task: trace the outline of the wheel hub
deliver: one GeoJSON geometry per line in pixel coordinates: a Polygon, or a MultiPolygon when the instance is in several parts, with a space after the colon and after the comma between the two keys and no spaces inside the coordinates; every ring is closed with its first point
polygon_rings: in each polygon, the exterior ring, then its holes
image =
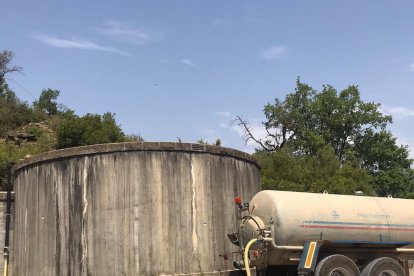
{"type": "Polygon", "coordinates": [[[330,272],[329,276],[352,276],[352,274],[346,269],[342,267],[338,267],[336,268],[330,272]]]}
{"type": "Polygon", "coordinates": [[[381,276],[398,276],[395,271],[389,270],[385,270],[383,271],[378,275],[381,276]]]}

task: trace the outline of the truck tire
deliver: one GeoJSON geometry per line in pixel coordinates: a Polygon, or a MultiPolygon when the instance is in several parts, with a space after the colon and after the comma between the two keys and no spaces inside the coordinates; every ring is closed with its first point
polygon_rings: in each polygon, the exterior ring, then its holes
{"type": "Polygon", "coordinates": [[[361,272],[361,276],[404,276],[406,275],[402,266],[396,261],[390,258],[386,257],[382,257],[374,260],[369,263],[361,272]]]}
{"type": "Polygon", "coordinates": [[[316,267],[314,276],[359,276],[360,274],[359,270],[355,263],[349,258],[343,255],[335,254],[337,255],[331,255],[321,260],[316,267]]]}

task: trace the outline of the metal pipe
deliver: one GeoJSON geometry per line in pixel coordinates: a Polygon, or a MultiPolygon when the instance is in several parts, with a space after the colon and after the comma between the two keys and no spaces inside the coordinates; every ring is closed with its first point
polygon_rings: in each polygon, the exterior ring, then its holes
{"type": "Polygon", "coordinates": [[[403,252],[414,253],[414,248],[397,248],[396,251],[399,252],[403,252]]]}
{"type": "Polygon", "coordinates": [[[11,177],[12,179],[11,170],[12,166],[16,163],[13,162],[9,162],[7,168],[7,198],[6,217],[5,234],[4,255],[5,260],[4,271],[4,276],[7,276],[8,271],[9,251],[9,237],[10,227],[11,207],[11,198],[12,182],[11,177]]]}
{"type": "Polygon", "coordinates": [[[303,250],[304,247],[302,246],[284,246],[276,245],[276,244],[272,238],[264,238],[262,239],[266,242],[270,242],[272,247],[275,249],[282,250],[286,250],[299,251],[303,250]]]}

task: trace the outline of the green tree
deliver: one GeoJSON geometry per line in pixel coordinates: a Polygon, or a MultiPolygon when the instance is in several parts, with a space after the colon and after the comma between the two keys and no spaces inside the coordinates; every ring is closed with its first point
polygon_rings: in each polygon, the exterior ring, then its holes
{"type": "Polygon", "coordinates": [[[60,90],[55,90],[48,88],[50,89],[43,89],[41,94],[38,100],[33,102],[33,106],[38,109],[44,112],[50,117],[50,116],[58,114],[59,109],[58,108],[58,104],[56,100],[60,94],[60,90]]]}
{"type": "Polygon", "coordinates": [[[198,139],[196,143],[199,144],[203,144],[208,145],[208,141],[206,141],[202,138],[199,139],[199,141],[198,139]]]}
{"type": "Polygon", "coordinates": [[[28,123],[36,120],[33,110],[24,102],[20,101],[16,96],[14,92],[7,88],[0,92],[0,138],[7,136],[9,131],[15,129],[24,125],[28,123]]]}
{"type": "Polygon", "coordinates": [[[222,142],[220,138],[216,139],[216,140],[214,144],[216,146],[221,146],[222,144],[222,142]]]}
{"type": "Polygon", "coordinates": [[[374,174],[378,172],[391,170],[397,168],[406,169],[410,169],[413,160],[409,159],[409,154],[407,146],[397,145],[396,139],[391,132],[384,130],[376,132],[371,129],[369,129],[358,135],[354,145],[354,150],[358,158],[362,161],[361,166],[367,169],[374,174]]]}
{"type": "Polygon", "coordinates": [[[372,191],[379,196],[390,195],[401,197],[411,197],[414,191],[412,161],[409,157],[407,146],[397,146],[396,139],[390,132],[386,130],[387,124],[392,122],[392,118],[380,113],[380,104],[372,102],[365,102],[361,100],[360,93],[357,86],[351,86],[339,92],[331,86],[327,85],[319,92],[297,79],[295,92],[288,94],[283,101],[276,98],[275,103],[265,105],[264,110],[266,120],[263,124],[267,132],[267,136],[262,139],[255,137],[251,131],[247,122],[238,117],[237,121],[245,130],[247,139],[255,140],[259,146],[258,153],[259,159],[264,160],[262,174],[262,182],[264,187],[271,187],[279,189],[300,189],[304,191],[318,191],[325,189],[339,193],[349,193],[353,190],[360,189],[366,192],[372,191]],[[328,158],[329,162],[321,163],[328,150],[332,151],[332,156],[328,158]],[[274,171],[278,173],[277,180],[269,180],[274,171]],[[287,168],[284,162],[289,163],[291,167],[287,168]],[[325,166],[331,170],[327,174],[325,166]]]}
{"type": "MultiPolygon", "coordinates": [[[[209,145],[220,146],[221,146],[221,140],[220,138],[216,139],[216,141],[215,142],[210,144],[207,140],[205,140],[202,138],[201,138],[195,143],[200,144],[209,145]]],[[[179,140],[180,143],[181,141],[181,140],[178,136],[179,140]]]]}
{"type": "Polygon", "coordinates": [[[358,159],[361,160],[361,167],[367,170],[375,179],[374,184],[378,195],[382,196],[411,197],[414,192],[414,174],[411,168],[412,160],[410,160],[407,146],[397,145],[396,139],[391,132],[384,130],[376,132],[370,129],[358,137],[355,143],[355,153],[358,159]]]}
{"type": "Polygon", "coordinates": [[[125,135],[124,140],[126,142],[144,142],[144,141],[143,137],[139,134],[127,134],[129,135],[125,135]]]}
{"type": "Polygon", "coordinates": [[[68,114],[60,123],[57,128],[57,148],[64,148],[88,145],[119,142],[125,141],[124,140],[125,135],[115,121],[114,114],[108,112],[102,115],[96,114],[87,114],[83,117],[79,117],[73,114],[72,115],[68,114]]]}
{"type": "MultiPolygon", "coordinates": [[[[44,129],[34,126],[28,129],[28,133],[35,135],[36,138],[36,142],[28,143],[17,144],[13,141],[6,141],[0,142],[0,180],[5,186],[6,180],[8,166],[8,163],[12,161],[16,162],[29,156],[39,154],[43,152],[49,151],[54,149],[56,141],[54,135],[44,129]]],[[[0,189],[4,191],[4,185],[0,189]]]]}
{"type": "Polygon", "coordinates": [[[327,146],[318,151],[316,156],[303,155],[299,156],[293,154],[286,149],[282,149],[271,153],[264,151],[257,152],[255,155],[261,166],[261,181],[263,189],[268,189],[285,190],[307,192],[322,192],[327,191],[330,193],[353,194],[357,191],[362,191],[366,194],[373,194],[372,183],[372,178],[367,171],[359,168],[355,164],[349,163],[341,166],[339,160],[335,155],[333,149],[327,146]]]}
{"type": "Polygon", "coordinates": [[[402,198],[414,198],[414,171],[411,169],[404,170],[400,168],[392,168],[394,169],[383,171],[379,171],[376,175],[375,173],[374,188],[377,195],[382,196],[390,196],[402,198]]]}
{"type": "Polygon", "coordinates": [[[31,121],[33,117],[33,113],[29,106],[24,102],[22,102],[8,86],[6,82],[6,75],[15,72],[21,72],[22,68],[11,64],[13,57],[13,52],[6,50],[0,52],[0,137],[5,137],[9,131],[13,129],[21,126],[31,121]]]}
{"type": "Polygon", "coordinates": [[[380,105],[376,103],[367,103],[362,101],[357,86],[350,86],[339,93],[331,86],[327,85],[323,87],[322,91],[318,92],[308,85],[297,79],[295,92],[287,95],[284,101],[276,98],[274,104],[267,104],[264,108],[264,113],[266,117],[264,124],[268,134],[264,139],[258,139],[251,134],[246,123],[238,116],[238,123],[245,127],[247,138],[255,140],[260,145],[262,149],[271,152],[288,146],[298,154],[313,155],[323,146],[330,145],[342,163],[346,158],[345,153],[354,146],[356,138],[369,129],[384,129],[387,123],[391,121],[391,117],[383,115],[379,110],[380,105]]]}

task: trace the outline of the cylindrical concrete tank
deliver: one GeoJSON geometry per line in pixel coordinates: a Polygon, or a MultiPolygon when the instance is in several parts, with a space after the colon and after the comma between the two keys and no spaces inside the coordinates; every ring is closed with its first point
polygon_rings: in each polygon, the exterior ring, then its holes
{"type": "MultiPolygon", "coordinates": [[[[250,201],[251,220],[244,220],[241,226],[242,239],[245,245],[250,239],[257,237],[257,229],[270,227],[271,237],[276,245],[283,246],[302,246],[305,241],[318,240],[343,241],[386,242],[395,243],[414,243],[414,211],[414,200],[390,198],[308,193],[275,191],[261,191],[250,201]]],[[[285,251],[271,250],[265,264],[272,265],[289,264],[289,255],[285,251]]]]}
{"type": "Polygon", "coordinates": [[[14,269],[15,275],[177,275],[220,274],[232,268],[232,263],[219,256],[236,250],[227,240],[226,234],[236,227],[236,212],[233,199],[237,194],[249,201],[259,189],[259,171],[254,159],[248,154],[227,148],[195,144],[175,143],[151,143],[145,142],[98,145],[55,151],[32,157],[16,165],[14,169],[15,204],[14,269]]]}

